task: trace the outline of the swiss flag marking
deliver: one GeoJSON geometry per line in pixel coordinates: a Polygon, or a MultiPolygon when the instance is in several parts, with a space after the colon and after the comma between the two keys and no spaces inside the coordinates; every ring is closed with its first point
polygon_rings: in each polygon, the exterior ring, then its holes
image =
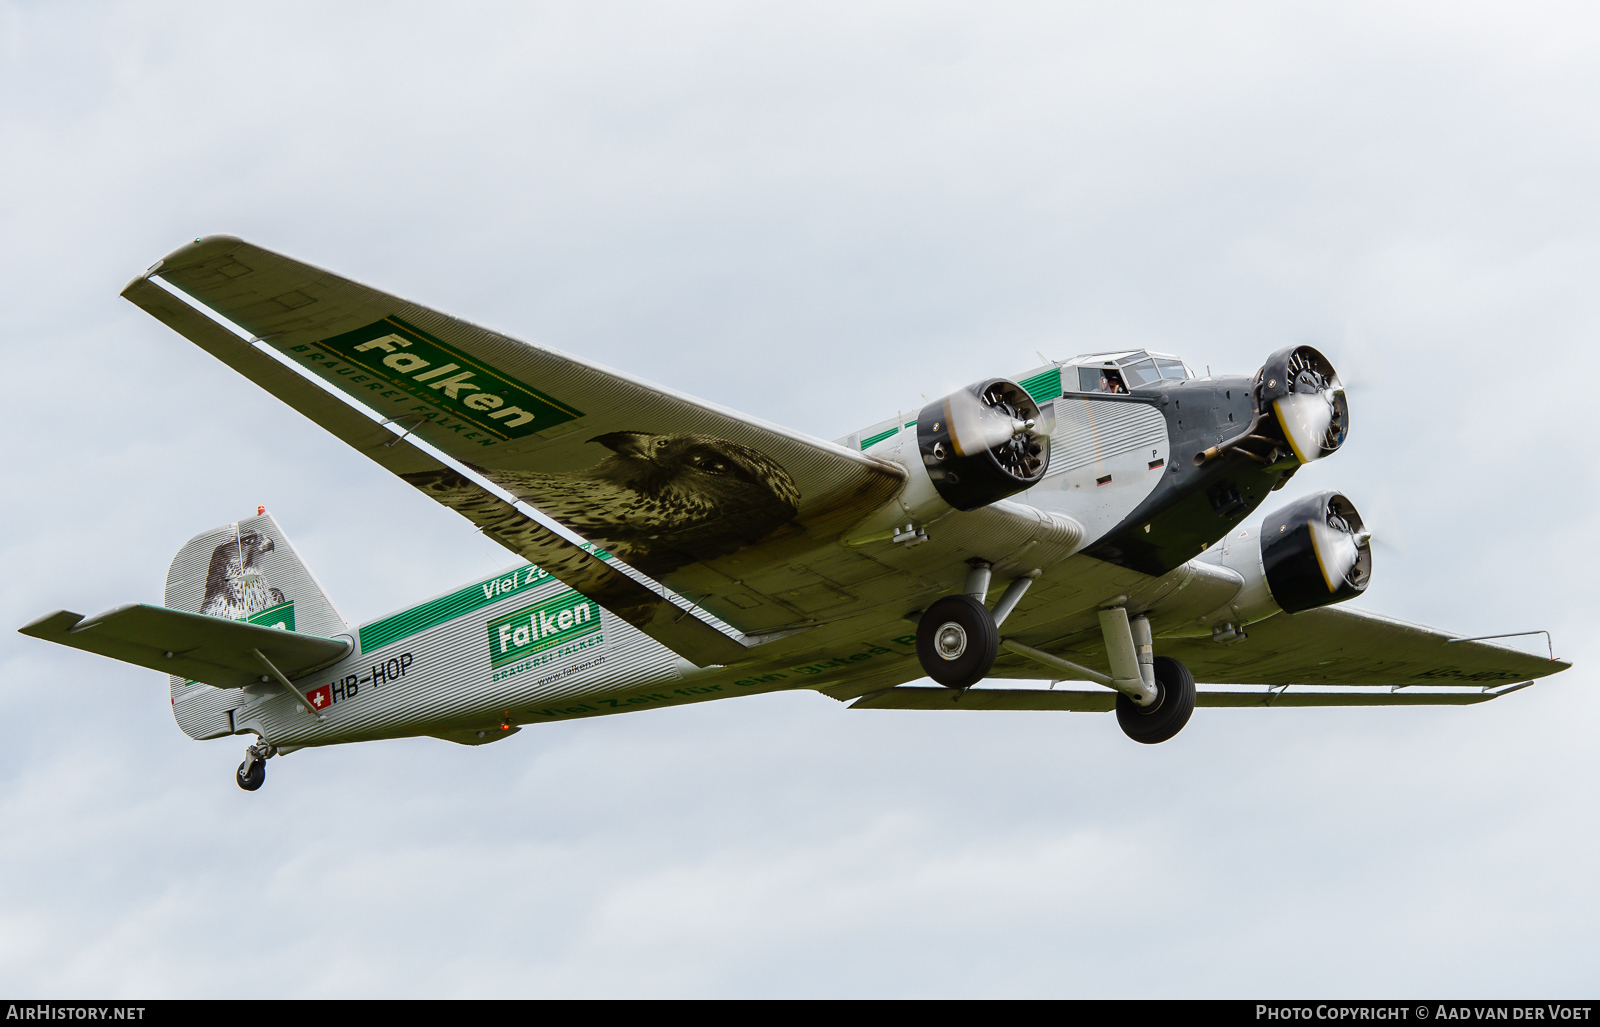
{"type": "Polygon", "coordinates": [[[331,702],[331,685],[324,685],[307,693],[307,697],[313,708],[320,710],[329,706],[331,702]]]}

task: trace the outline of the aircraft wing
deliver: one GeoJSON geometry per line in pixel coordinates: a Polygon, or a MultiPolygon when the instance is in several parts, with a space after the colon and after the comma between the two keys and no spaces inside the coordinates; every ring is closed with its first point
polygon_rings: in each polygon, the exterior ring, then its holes
{"type": "MultiPolygon", "coordinates": [[[[851,704],[850,709],[986,710],[1108,712],[1115,708],[1116,693],[1110,690],[975,687],[962,692],[946,688],[902,686],[867,694],[851,704]]],[[[1378,691],[1212,690],[1197,690],[1196,707],[1295,707],[1463,705],[1487,701],[1526,686],[1516,685],[1491,691],[1454,689],[1449,691],[1407,692],[1378,691]]]]}
{"type": "Polygon", "coordinates": [[[128,604],[89,618],[67,610],[55,612],[20,629],[21,633],[221,688],[241,687],[276,677],[274,670],[293,679],[335,663],[351,650],[350,640],[327,638],[144,604],[128,604]]]}
{"type": "MultiPolygon", "coordinates": [[[[1467,686],[1485,690],[1551,675],[1571,667],[1568,662],[1530,654],[1489,641],[1461,640],[1454,634],[1339,605],[1293,614],[1279,614],[1249,626],[1244,640],[1221,645],[1208,638],[1156,637],[1156,654],[1174,657],[1189,667],[1197,682],[1224,685],[1380,686],[1389,689],[1432,686],[1467,686]]],[[[1103,644],[1095,631],[1035,646],[1094,669],[1107,666],[1103,644]]],[[[1003,654],[991,676],[1018,678],[1050,678],[1058,674],[1016,655],[1003,654]]]]}
{"type": "MultiPolygon", "coordinates": [[[[125,296],[304,412],[319,404],[318,389],[260,353],[202,317],[146,279],[155,276],[321,379],[365,411],[426,442],[641,572],[666,584],[745,633],[779,630],[807,622],[817,608],[852,598],[836,584],[886,573],[888,568],[832,551],[834,563],[851,564],[825,581],[812,572],[808,559],[822,549],[838,550],[839,532],[896,495],[905,478],[899,465],[760,421],[447,315],[231,237],[212,235],[174,251],[124,290],[125,296]]],[[[394,433],[369,419],[325,411],[312,417],[422,490],[481,524],[487,491],[411,447],[411,456],[377,452],[393,446],[394,433]]]]}
{"type": "Polygon", "coordinates": [[[122,294],[179,333],[404,480],[437,497],[441,489],[453,498],[453,506],[492,539],[533,563],[699,666],[733,663],[744,654],[744,646],[698,617],[684,616],[681,608],[588,550],[564,538],[349,405],[334,397],[142,277],[129,285],[122,294]]]}
{"type": "Polygon", "coordinates": [[[1490,687],[1547,676],[1568,668],[1570,663],[1527,653],[1488,641],[1455,641],[1460,636],[1353,608],[1325,607],[1293,615],[1280,614],[1247,627],[1248,638],[1228,645],[1205,639],[1161,639],[1156,650],[1185,662],[1198,681],[1234,684],[1374,685],[1379,686],[1466,685],[1490,687]]]}

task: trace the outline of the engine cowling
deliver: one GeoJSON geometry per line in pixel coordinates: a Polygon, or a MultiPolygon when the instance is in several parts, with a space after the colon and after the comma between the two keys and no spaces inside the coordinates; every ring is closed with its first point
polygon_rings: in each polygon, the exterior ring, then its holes
{"type": "Polygon", "coordinates": [[[1357,510],[1347,498],[1336,492],[1324,492],[1299,500],[1266,519],[1261,529],[1260,548],[1263,572],[1277,606],[1292,613],[1345,601],[1364,593],[1371,575],[1370,539],[1357,510]]]}
{"type": "Polygon", "coordinates": [[[1270,409],[1278,430],[1301,463],[1308,463],[1338,451],[1346,438],[1349,420],[1348,405],[1343,387],[1330,361],[1311,346],[1296,346],[1279,350],[1271,355],[1258,373],[1258,398],[1263,412],[1270,409]]]}
{"type": "Polygon", "coordinates": [[[1352,599],[1364,593],[1370,580],[1372,561],[1369,534],[1352,502],[1338,492],[1329,491],[1307,496],[1267,516],[1257,527],[1234,532],[1200,559],[1221,565],[1243,577],[1243,586],[1227,607],[1205,620],[1242,626],[1282,611],[1295,613],[1352,599]]]}
{"type": "Polygon", "coordinates": [[[873,455],[899,463],[907,470],[907,483],[898,496],[855,525],[845,539],[851,545],[889,538],[914,543],[922,538],[921,528],[957,510],[972,510],[1011,496],[1039,482],[1048,470],[1050,451],[1048,432],[1037,404],[1018,384],[1004,379],[986,379],[923,407],[918,416],[915,432],[903,431],[873,450],[873,455]]]}
{"type": "Polygon", "coordinates": [[[1022,387],[1006,379],[986,379],[925,406],[917,417],[917,446],[923,467],[941,499],[955,510],[974,510],[1029,488],[1043,478],[1049,465],[1049,439],[1040,425],[1040,408],[1022,387]]]}

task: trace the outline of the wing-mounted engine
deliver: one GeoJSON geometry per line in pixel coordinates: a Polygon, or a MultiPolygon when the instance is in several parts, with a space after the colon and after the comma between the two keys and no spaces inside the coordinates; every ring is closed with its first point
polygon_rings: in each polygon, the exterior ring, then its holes
{"type": "Polygon", "coordinates": [[[1277,606],[1292,613],[1353,599],[1365,591],[1371,576],[1370,536],[1353,504],[1339,492],[1326,492],[1303,498],[1262,523],[1260,553],[1264,576],[1277,606]]]}
{"type": "Polygon", "coordinates": [[[914,432],[901,431],[896,439],[874,450],[874,454],[901,463],[908,471],[908,482],[898,497],[855,527],[848,541],[856,543],[894,536],[897,541],[915,541],[922,527],[954,511],[971,511],[1033,487],[1048,471],[1051,445],[1039,406],[1021,386],[1007,379],[986,379],[926,405],[918,414],[914,432]]]}
{"type": "Polygon", "coordinates": [[[1370,535],[1354,505],[1341,493],[1329,491],[1308,496],[1272,513],[1253,529],[1238,531],[1200,558],[1202,562],[1218,564],[1238,574],[1244,582],[1235,598],[1211,621],[1242,626],[1282,611],[1294,613],[1343,602],[1361,595],[1369,584],[1372,566],[1370,535]]]}
{"type": "Polygon", "coordinates": [[[1040,408],[1021,386],[1004,379],[987,379],[925,406],[917,417],[917,443],[922,465],[939,496],[952,508],[963,511],[978,508],[1033,486],[1045,476],[1049,461],[1049,440],[1040,427],[1040,408]]]}

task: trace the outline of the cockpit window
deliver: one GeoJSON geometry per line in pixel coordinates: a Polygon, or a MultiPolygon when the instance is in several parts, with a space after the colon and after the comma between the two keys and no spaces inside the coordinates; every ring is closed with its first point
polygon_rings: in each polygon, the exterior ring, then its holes
{"type": "Polygon", "coordinates": [[[1079,356],[1073,362],[1093,359],[1099,366],[1079,366],[1079,390],[1083,392],[1105,392],[1126,393],[1131,389],[1150,385],[1162,380],[1183,380],[1193,377],[1182,360],[1166,355],[1153,354],[1142,350],[1079,356]]]}
{"type": "Polygon", "coordinates": [[[1117,369],[1105,368],[1079,367],[1080,391],[1123,394],[1128,391],[1121,374],[1117,369]]]}
{"type": "Polygon", "coordinates": [[[1124,374],[1131,385],[1135,387],[1146,385],[1157,381],[1161,376],[1154,359],[1146,358],[1121,368],[1124,374]]]}

